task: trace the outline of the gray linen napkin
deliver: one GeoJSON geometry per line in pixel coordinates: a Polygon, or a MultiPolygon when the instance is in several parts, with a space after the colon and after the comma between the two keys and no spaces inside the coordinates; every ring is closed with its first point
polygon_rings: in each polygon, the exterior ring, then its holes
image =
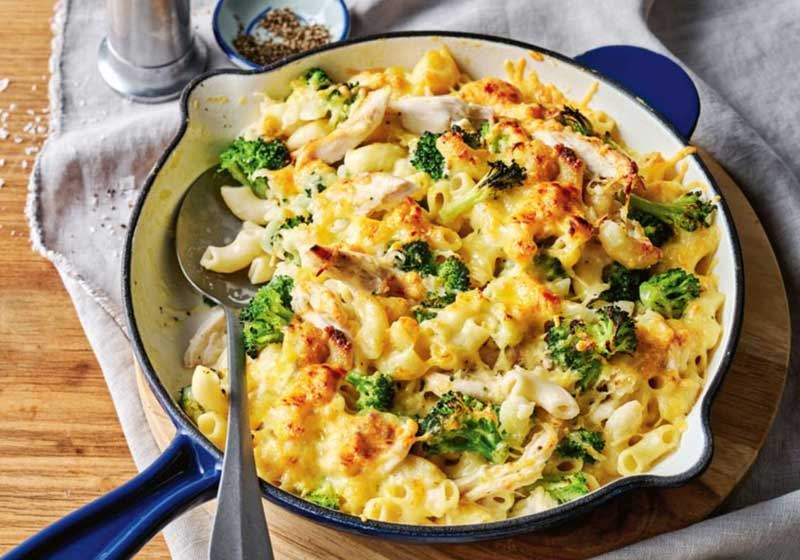
{"type": "MultiPolygon", "coordinates": [[[[447,0],[351,0],[354,36],[400,29],[442,29],[480,32],[512,37],[573,55],[597,46],[623,43],[640,45],[681,59],[699,87],[702,103],[701,119],[693,140],[726,166],[743,188],[768,229],[782,265],[791,300],[794,333],[800,333],[800,307],[795,303],[800,290],[800,249],[794,241],[800,232],[800,159],[793,157],[800,140],[798,97],[800,90],[800,4],[795,0],[748,1],[744,0],[671,1],[619,0],[609,2],[533,0],[447,0]]],[[[31,178],[28,209],[34,248],[51,260],[61,273],[105,376],[135,462],[142,469],[157,456],[157,448],[147,428],[132,375],[132,361],[124,333],[119,288],[120,259],[128,214],[140,183],[177,127],[179,114],[175,103],[153,106],[132,105],[109,92],[95,71],[96,48],[104,31],[103,0],[61,1],[56,9],[51,91],[51,136],[38,159],[31,178]]],[[[735,512],[606,555],[602,558],[796,558],[800,553],[800,418],[796,406],[800,350],[795,335],[790,379],[778,418],[752,473],[726,506],[735,512]]],[[[169,547],[175,559],[203,558],[206,551],[209,515],[196,509],[164,529],[169,547]]],[[[210,0],[194,1],[194,24],[215,53],[210,32],[210,0]]],[[[225,64],[218,53],[211,63],[225,64]]]]}

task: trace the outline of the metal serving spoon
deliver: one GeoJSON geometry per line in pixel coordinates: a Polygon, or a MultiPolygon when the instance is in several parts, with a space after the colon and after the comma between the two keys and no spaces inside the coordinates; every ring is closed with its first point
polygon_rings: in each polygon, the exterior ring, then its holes
{"type": "Polygon", "coordinates": [[[227,173],[220,173],[214,166],[196,179],[185,194],[179,209],[176,226],[176,248],[179,264],[185,276],[197,291],[222,306],[226,316],[228,348],[228,372],[230,387],[227,436],[220,484],[218,489],[216,514],[209,549],[209,558],[213,560],[272,559],[273,555],[266,522],[261,501],[261,492],[255,467],[249,420],[245,368],[245,357],[241,326],[236,311],[246,303],[256,291],[244,272],[235,274],[222,274],[209,271],[200,265],[201,256],[209,245],[224,245],[231,241],[241,229],[241,222],[233,215],[225,204],[220,193],[220,186],[236,184],[227,173]]]}

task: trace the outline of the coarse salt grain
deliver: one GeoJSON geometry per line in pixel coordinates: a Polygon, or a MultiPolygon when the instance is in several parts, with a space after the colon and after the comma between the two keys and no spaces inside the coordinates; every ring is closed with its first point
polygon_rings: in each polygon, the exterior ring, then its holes
{"type": "Polygon", "coordinates": [[[0,130],[0,140],[4,140],[9,137],[9,131],[3,128],[1,129],[0,130]]]}
{"type": "Polygon", "coordinates": [[[15,142],[13,143],[19,144],[23,142],[23,138],[20,136],[15,136],[13,140],[15,142]]]}
{"type": "Polygon", "coordinates": [[[3,187],[5,184],[5,180],[1,178],[0,179],[0,188],[4,188],[3,187]]]}
{"type": "Polygon", "coordinates": [[[2,78],[4,79],[0,79],[0,92],[1,92],[5,91],[8,87],[10,83],[10,79],[6,78],[2,78]]]}
{"type": "Polygon", "coordinates": [[[26,160],[22,160],[20,164],[22,168],[23,169],[27,169],[28,165],[28,161],[26,160]]]}

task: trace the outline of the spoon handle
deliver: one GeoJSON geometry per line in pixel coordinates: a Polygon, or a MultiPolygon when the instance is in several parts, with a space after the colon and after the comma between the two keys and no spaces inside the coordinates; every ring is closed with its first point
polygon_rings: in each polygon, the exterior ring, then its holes
{"type": "Polygon", "coordinates": [[[225,306],[228,340],[228,357],[230,388],[227,439],[217,500],[217,507],[209,549],[209,559],[214,560],[273,560],[273,555],[262,504],[261,493],[255,467],[248,411],[248,398],[245,371],[245,357],[241,325],[234,309],[225,306]]]}

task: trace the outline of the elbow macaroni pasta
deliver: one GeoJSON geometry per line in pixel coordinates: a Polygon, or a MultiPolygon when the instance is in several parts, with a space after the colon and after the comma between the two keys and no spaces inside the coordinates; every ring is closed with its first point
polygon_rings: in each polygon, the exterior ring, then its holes
{"type": "Polygon", "coordinates": [[[254,259],[263,254],[261,246],[261,240],[264,230],[253,222],[244,222],[242,229],[232,242],[228,245],[219,247],[209,246],[201,258],[201,265],[212,271],[224,273],[232,273],[250,266],[254,259]]]}
{"type": "MultiPolygon", "coordinates": [[[[678,230],[660,247],[654,246],[622,200],[632,190],[656,202],[673,199],[699,186],[685,184],[678,163],[688,150],[667,159],[660,154],[635,155],[622,144],[612,117],[590,106],[596,86],[580,101],[569,101],[555,86],[543,83],[520,62],[506,62],[507,80],[489,76],[476,80],[464,74],[445,47],[426,53],[413,69],[371,69],[319,90],[299,79],[286,100],[266,98],[258,121],[246,129],[243,137],[282,141],[291,153],[290,162],[279,170],[257,170],[270,186],[262,199],[246,186],[222,187],[222,198],[244,225],[230,245],[208,248],[200,261],[209,270],[226,273],[247,269],[251,282],[261,285],[280,275],[291,277],[291,317],[277,338],[246,359],[253,441],[259,475],[268,482],[310,499],[322,488],[336,497],[334,507],[363,518],[407,524],[471,524],[542,512],[569,500],[553,486],[576,479],[585,494],[620,477],[645,473],[679,445],[686,418],[703,388],[706,366],[721,334],[719,314],[724,302],[711,268],[720,233],[714,224],[691,231],[678,230]],[[553,323],[590,320],[605,303],[604,268],[615,262],[653,274],[678,267],[697,276],[701,289],[679,318],[667,317],[637,302],[616,302],[635,321],[636,351],[603,357],[596,382],[582,386],[572,371],[554,361],[545,336],[553,323]],[[423,419],[451,393],[482,403],[485,417],[495,424],[509,453],[493,463],[476,451],[431,452],[423,419]],[[438,264],[451,257],[465,263],[470,285],[436,305],[425,303],[444,288],[437,275],[402,267],[405,245],[423,241],[438,264]],[[396,392],[388,409],[356,409],[357,390],[345,378],[350,371],[390,376],[396,392]],[[518,165],[525,173],[522,184],[482,198],[454,215],[446,210],[475,191],[498,162],[518,165]],[[416,159],[424,124],[436,129],[435,147],[441,159],[441,177],[424,170],[416,159]],[[592,431],[604,445],[571,455],[563,446],[570,433],[592,431]],[[544,277],[534,264],[541,253],[556,258],[563,272],[557,279],[544,277]],[[588,123],[582,133],[562,119],[569,105],[588,123]]],[[[223,325],[218,315],[194,336],[184,362],[194,368],[190,390],[199,407],[198,427],[217,447],[224,448],[227,410],[223,325]]]]}

